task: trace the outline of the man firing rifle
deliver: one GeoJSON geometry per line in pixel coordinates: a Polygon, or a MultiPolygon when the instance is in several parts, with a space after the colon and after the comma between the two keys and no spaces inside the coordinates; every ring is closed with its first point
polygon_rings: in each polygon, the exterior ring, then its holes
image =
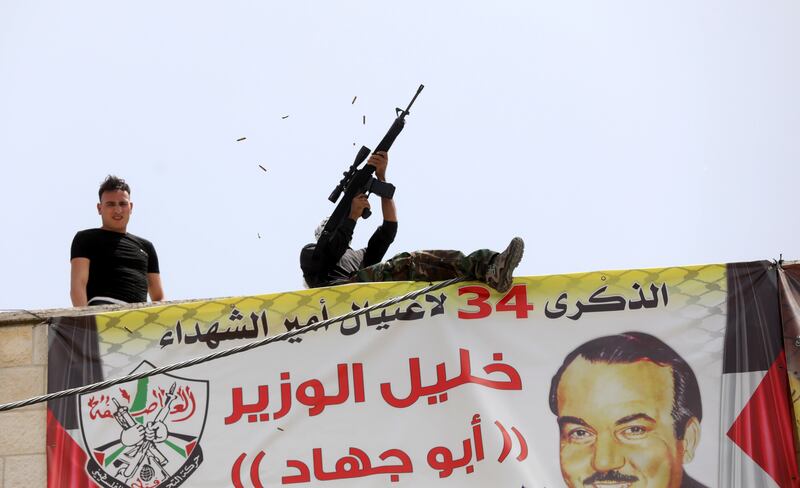
{"type": "MultiPolygon", "coordinates": [[[[305,281],[309,287],[319,287],[352,282],[395,281],[439,281],[457,277],[482,281],[500,292],[506,292],[512,286],[512,273],[521,260],[524,248],[523,239],[515,237],[501,254],[484,248],[468,255],[452,250],[432,250],[400,253],[386,262],[380,262],[394,239],[397,231],[397,216],[394,200],[381,196],[383,222],[372,235],[366,248],[357,250],[349,247],[357,221],[370,206],[366,195],[358,194],[352,199],[347,217],[334,228],[327,239],[320,239],[328,221],[324,220],[314,233],[317,242],[306,245],[301,251],[300,262],[305,281]]],[[[386,182],[386,169],[388,165],[388,153],[374,153],[366,163],[372,166],[379,181],[386,182]]]]}
{"type": "Polygon", "coordinates": [[[389,149],[403,128],[411,107],[425,86],[421,85],[405,110],[397,109],[397,117],[363,168],[357,169],[371,151],[362,146],[353,164],[328,199],[335,203],[345,193],[330,218],[323,220],[315,233],[316,242],[304,246],[299,257],[305,283],[311,288],[353,282],[396,281],[439,281],[457,277],[482,281],[500,292],[508,291],[512,284],[512,274],[522,257],[524,244],[521,238],[515,237],[501,254],[484,248],[465,256],[461,251],[445,250],[418,251],[401,253],[385,262],[380,262],[396,236],[397,218],[393,197],[395,188],[385,180],[389,149]],[[349,247],[358,218],[367,218],[372,214],[366,192],[378,194],[381,198],[383,222],[373,234],[366,248],[357,251],[349,247]]]}

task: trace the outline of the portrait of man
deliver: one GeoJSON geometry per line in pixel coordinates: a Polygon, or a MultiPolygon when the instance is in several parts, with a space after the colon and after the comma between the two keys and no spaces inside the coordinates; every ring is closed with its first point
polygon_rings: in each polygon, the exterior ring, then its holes
{"type": "Polygon", "coordinates": [[[698,382],[691,368],[679,354],[658,338],[641,332],[628,332],[621,334],[602,337],[584,343],[567,355],[551,382],[549,401],[551,411],[556,415],[560,436],[560,465],[563,478],[568,487],[683,488],[705,487],[686,473],[683,466],[691,461],[700,439],[702,408],[698,382]]]}

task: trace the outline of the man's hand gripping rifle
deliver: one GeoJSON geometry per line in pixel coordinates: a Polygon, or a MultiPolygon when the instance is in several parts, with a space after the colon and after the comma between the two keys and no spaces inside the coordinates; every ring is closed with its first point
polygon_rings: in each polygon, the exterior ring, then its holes
{"type": "MultiPolygon", "coordinates": [[[[343,173],[344,176],[328,198],[335,204],[344,191],[344,195],[328,220],[318,242],[323,243],[328,240],[334,231],[347,216],[350,211],[350,206],[353,198],[359,194],[373,193],[385,198],[392,199],[395,189],[394,185],[380,181],[372,176],[375,170],[374,166],[368,164],[359,169],[359,165],[365,161],[372,151],[364,145],[357,154],[354,162],[347,171],[343,173]]],[[[374,152],[388,151],[399,134],[403,130],[405,123],[405,118],[410,112],[411,107],[425,85],[420,85],[416,93],[404,111],[396,107],[397,117],[377,147],[374,152]]],[[[363,209],[362,218],[368,218],[371,214],[370,209],[363,209]]]]}

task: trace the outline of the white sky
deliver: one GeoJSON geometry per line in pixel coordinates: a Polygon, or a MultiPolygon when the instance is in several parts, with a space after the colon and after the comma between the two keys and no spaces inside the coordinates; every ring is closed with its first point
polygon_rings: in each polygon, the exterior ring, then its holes
{"type": "MultiPolygon", "coordinates": [[[[69,306],[69,248],[74,232],[101,224],[95,209],[98,183],[110,172],[128,179],[135,205],[129,231],[155,242],[168,299],[257,294],[301,288],[298,254],[319,221],[335,208],[326,199],[362,143],[373,148],[421,82],[426,85],[390,155],[389,180],[396,184],[400,231],[390,253],[413,249],[504,247],[514,234],[524,237],[527,251],[517,274],[524,275],[767,259],[800,257],[800,228],[795,208],[800,154],[800,3],[793,1],[708,1],[508,2],[106,1],[0,0],[0,254],[0,309],[69,306]]],[[[364,246],[379,217],[358,224],[353,247],[364,246]]]]}

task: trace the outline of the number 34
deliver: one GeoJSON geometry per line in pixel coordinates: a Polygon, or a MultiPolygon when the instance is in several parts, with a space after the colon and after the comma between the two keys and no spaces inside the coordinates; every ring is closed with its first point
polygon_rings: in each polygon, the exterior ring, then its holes
{"type": "Polygon", "coordinates": [[[467,299],[467,305],[476,309],[472,310],[458,310],[458,319],[478,319],[488,317],[494,310],[498,312],[515,312],[517,318],[527,318],[529,311],[534,310],[534,305],[527,300],[527,287],[523,284],[519,284],[513,286],[500,301],[499,300],[493,309],[488,300],[491,294],[487,287],[479,286],[466,286],[459,288],[458,293],[459,296],[470,294],[475,296],[467,299]]]}

